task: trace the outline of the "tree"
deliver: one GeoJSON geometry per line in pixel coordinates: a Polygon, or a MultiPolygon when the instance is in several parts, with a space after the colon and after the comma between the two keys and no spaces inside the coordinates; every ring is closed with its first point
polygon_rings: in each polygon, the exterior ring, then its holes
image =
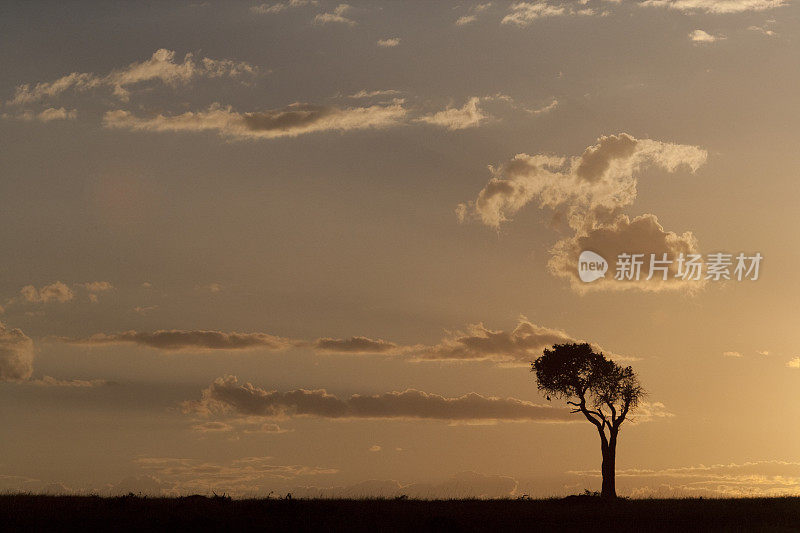
{"type": "Polygon", "coordinates": [[[536,373],[538,388],[550,397],[565,399],[567,404],[573,407],[572,413],[580,413],[596,427],[601,439],[602,461],[602,497],[611,499],[616,498],[615,479],[615,468],[617,437],[622,423],[645,394],[631,366],[623,367],[608,359],[601,353],[596,353],[588,343],[577,344],[556,344],[550,349],[545,349],[542,355],[532,363],[531,371],[536,373]]]}

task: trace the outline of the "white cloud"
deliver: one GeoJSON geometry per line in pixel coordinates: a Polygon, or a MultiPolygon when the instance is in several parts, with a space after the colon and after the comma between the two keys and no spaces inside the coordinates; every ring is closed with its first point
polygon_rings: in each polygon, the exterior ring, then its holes
{"type": "Polygon", "coordinates": [[[741,353],[736,351],[724,351],[722,355],[726,357],[739,358],[743,357],[741,353]]]}
{"type": "Polygon", "coordinates": [[[720,40],[724,40],[726,38],[721,35],[712,35],[700,29],[696,29],[689,34],[689,38],[693,43],[698,44],[709,44],[720,40]]]}
{"type": "Polygon", "coordinates": [[[715,14],[724,14],[739,13],[749,11],[760,11],[772,9],[783,6],[788,5],[788,0],[644,0],[638,4],[644,7],[662,7],[689,13],[700,12],[715,14]]]}
{"type": "Polygon", "coordinates": [[[487,10],[493,4],[489,3],[485,3],[481,4],[477,4],[473,6],[468,10],[468,14],[460,17],[454,22],[458,26],[463,26],[471,24],[477,21],[479,14],[487,10]]]}
{"type": "Polygon", "coordinates": [[[400,44],[400,38],[393,38],[381,39],[377,41],[377,46],[386,48],[395,47],[400,44]]]}
{"type": "Polygon", "coordinates": [[[399,124],[407,113],[400,101],[385,105],[374,105],[366,107],[343,108],[297,103],[282,109],[274,109],[261,112],[238,113],[231,108],[214,104],[204,111],[188,112],[178,115],[157,115],[153,117],[139,117],[128,111],[120,110],[106,112],[103,121],[104,127],[137,131],[174,132],[192,132],[213,131],[224,137],[235,139],[272,139],[282,137],[293,137],[310,133],[330,131],[347,131],[384,128],[399,124]]]}
{"type": "Polygon", "coordinates": [[[26,105],[55,98],[67,91],[82,92],[99,88],[110,88],[115,96],[124,101],[128,100],[133,86],[151,81],[158,81],[172,88],[185,84],[196,78],[240,77],[257,73],[258,69],[250,64],[226,59],[218,60],[205,57],[196,60],[191,52],[179,63],[175,61],[175,52],[167,49],[158,49],[148,60],[132,63],[127,67],[113,71],[105,75],[96,75],[92,73],[72,73],[51,82],[43,82],[33,85],[25,84],[17,87],[14,96],[8,103],[14,105],[26,105]]]}
{"type": "Polygon", "coordinates": [[[280,13],[289,9],[311,5],[316,5],[319,3],[315,0],[290,0],[283,2],[279,2],[272,4],[263,3],[258,5],[253,6],[249,9],[254,13],[259,14],[275,14],[280,13]]]}
{"type": "Polygon", "coordinates": [[[786,366],[790,368],[796,369],[800,369],[800,355],[799,357],[795,357],[786,363],[786,366]]]}
{"type": "Polygon", "coordinates": [[[400,91],[391,89],[368,91],[365,88],[355,93],[347,96],[347,98],[356,99],[361,99],[378,97],[383,96],[392,96],[400,94],[400,91]]]}
{"type": "Polygon", "coordinates": [[[346,4],[340,4],[331,12],[322,13],[316,15],[313,21],[314,25],[325,25],[331,23],[338,23],[353,26],[357,24],[355,20],[343,16],[352,9],[350,5],[346,4]]]}
{"type": "Polygon", "coordinates": [[[74,299],[74,292],[65,284],[59,281],[53,283],[45,286],[40,289],[36,289],[33,285],[29,285],[22,288],[20,292],[22,297],[28,302],[37,303],[46,303],[55,302],[64,303],[74,299]]]}
{"type": "Polygon", "coordinates": [[[475,127],[488,118],[483,112],[480,106],[480,97],[472,97],[460,108],[449,107],[444,110],[418,118],[417,121],[438,126],[444,127],[450,130],[457,130],[475,127]]]}
{"type": "Polygon", "coordinates": [[[583,16],[596,14],[594,10],[585,6],[580,8],[576,9],[571,5],[557,4],[551,4],[546,1],[537,1],[533,2],[517,2],[511,5],[508,12],[501,21],[502,24],[508,24],[520,27],[527,27],[537,20],[542,18],[562,16],[583,16]]]}
{"type": "Polygon", "coordinates": [[[768,27],[773,21],[769,21],[762,26],[751,25],[747,28],[748,30],[760,33],[766,36],[771,37],[777,36],[777,33],[773,30],[768,27]]]}

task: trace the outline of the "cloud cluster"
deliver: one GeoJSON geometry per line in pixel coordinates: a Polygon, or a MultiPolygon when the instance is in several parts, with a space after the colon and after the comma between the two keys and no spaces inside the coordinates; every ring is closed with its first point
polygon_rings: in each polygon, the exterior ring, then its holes
{"type": "MultiPolygon", "coordinates": [[[[800,463],[781,461],[756,461],[754,462],[690,466],[660,469],[617,469],[617,486],[623,486],[623,490],[635,497],[696,497],[700,496],[713,497],[771,497],[796,495],[800,487],[800,463]]],[[[600,478],[600,471],[574,471],[568,473],[584,478],[600,478]]]]}
{"type": "Polygon", "coordinates": [[[788,5],[788,0],[644,0],[638,4],[643,7],[660,7],[690,13],[700,12],[714,14],[726,14],[739,13],[749,11],[762,11],[788,5]]]}
{"type": "Polygon", "coordinates": [[[455,25],[459,26],[463,26],[471,24],[477,21],[479,14],[487,10],[493,4],[489,3],[485,3],[481,4],[477,4],[473,6],[469,9],[467,14],[460,17],[455,21],[455,25]]]}
{"type": "Polygon", "coordinates": [[[705,31],[700,29],[696,29],[689,34],[689,39],[694,43],[700,45],[705,44],[709,44],[720,40],[724,40],[726,38],[721,35],[714,35],[710,34],[705,31]]]}
{"type": "Polygon", "coordinates": [[[317,5],[317,0],[289,0],[284,2],[279,2],[272,4],[263,3],[250,8],[251,12],[258,14],[275,14],[283,12],[289,9],[301,7],[309,5],[317,5]]]}
{"type": "Polygon", "coordinates": [[[11,329],[0,322],[0,381],[21,381],[29,379],[33,372],[34,348],[32,340],[19,329],[11,329]]]}
{"type": "Polygon", "coordinates": [[[392,38],[381,39],[377,41],[377,46],[385,48],[389,48],[399,46],[401,39],[396,37],[392,38]]]}
{"type": "Polygon", "coordinates": [[[77,284],[73,284],[71,287],[60,281],[56,281],[37,289],[34,285],[28,285],[21,288],[19,297],[10,299],[7,303],[12,304],[22,301],[23,302],[45,304],[54,302],[61,303],[69,302],[74,300],[76,296],[76,290],[81,289],[87,291],[89,301],[96,303],[99,298],[99,294],[112,290],[114,287],[110,282],[104,281],[97,281],[77,284]]]}
{"type": "Polygon", "coordinates": [[[80,73],[74,72],[51,82],[42,82],[34,85],[26,84],[18,86],[13,97],[8,103],[14,105],[26,105],[54,98],[68,91],[81,92],[99,88],[111,88],[113,95],[126,102],[130,96],[130,89],[134,86],[145,82],[158,81],[170,87],[174,87],[185,84],[197,78],[233,78],[256,74],[258,69],[248,63],[225,59],[219,60],[206,57],[195,59],[192,53],[186,54],[182,62],[175,62],[175,51],[160,48],[148,60],[132,63],[124,68],[113,71],[105,75],[96,75],[92,73],[80,73]]]}
{"type": "Polygon", "coordinates": [[[442,127],[452,131],[479,126],[481,122],[488,118],[483,112],[480,107],[480,97],[472,97],[460,108],[449,107],[441,111],[418,118],[417,121],[442,127]]]}
{"type": "Polygon", "coordinates": [[[531,2],[516,2],[511,5],[508,12],[501,21],[502,24],[514,25],[520,27],[527,27],[537,20],[543,18],[562,16],[579,16],[596,15],[595,11],[587,6],[582,1],[579,8],[566,4],[551,4],[546,1],[540,1],[531,2]]]}
{"type": "Polygon", "coordinates": [[[63,107],[56,108],[50,107],[39,112],[35,112],[30,110],[24,110],[20,113],[14,114],[3,113],[0,117],[7,119],[15,119],[29,122],[36,121],[45,123],[60,120],[75,120],[78,114],[76,109],[67,109],[63,107]]]}
{"type": "Polygon", "coordinates": [[[350,26],[354,26],[358,23],[344,15],[353,9],[350,5],[342,3],[338,5],[332,12],[328,12],[317,14],[313,20],[314,25],[324,25],[333,23],[344,24],[350,26]]]}
{"type": "Polygon", "coordinates": [[[204,389],[200,400],[187,402],[183,405],[186,411],[198,414],[231,414],[235,416],[261,416],[266,418],[309,417],[340,419],[433,419],[453,421],[464,420],[499,420],[557,422],[570,422],[576,420],[568,410],[539,405],[513,398],[486,397],[473,392],[459,397],[449,398],[412,389],[400,392],[391,392],[374,395],[353,395],[345,399],[341,399],[323,390],[311,390],[299,389],[287,392],[269,391],[256,387],[249,383],[240,383],[235,376],[226,376],[215,380],[208,388],[204,389]]]}
{"type": "Polygon", "coordinates": [[[35,303],[46,303],[55,302],[64,303],[73,299],[75,295],[73,291],[65,283],[58,281],[38,289],[32,285],[25,286],[21,289],[20,294],[25,301],[35,303]]]}
{"type": "Polygon", "coordinates": [[[608,259],[616,258],[618,252],[649,254],[691,252],[696,251],[696,241],[690,231],[680,235],[663,230],[655,215],[649,214],[631,219],[619,212],[631,205],[637,197],[638,174],[647,166],[658,167],[672,173],[682,166],[693,172],[706,162],[707,152],[699,147],[637,138],[625,133],[601,137],[579,156],[567,157],[548,154],[518,154],[510,161],[498,167],[489,167],[492,177],[474,201],[457,205],[456,212],[459,220],[476,219],[488,226],[497,229],[527,204],[536,203],[540,209],[549,209],[565,220],[575,234],[556,243],[551,251],[552,257],[548,266],[554,275],[568,279],[577,290],[638,288],[655,290],[692,286],[685,282],[659,283],[615,283],[603,280],[590,284],[581,284],[577,275],[577,258],[581,250],[592,250],[608,259]]]}
{"type": "Polygon", "coordinates": [[[214,104],[204,111],[188,112],[178,115],[158,115],[151,117],[139,117],[128,111],[118,110],[106,112],[102,123],[108,128],[162,132],[194,132],[213,131],[224,137],[235,139],[272,139],[282,137],[294,137],[304,134],[327,131],[347,131],[384,128],[399,124],[406,115],[406,111],[401,102],[394,102],[389,104],[347,108],[297,103],[281,109],[274,109],[260,112],[238,113],[229,106],[214,104]]]}
{"type": "Polygon", "coordinates": [[[258,348],[278,351],[286,349],[293,345],[292,341],[284,338],[262,333],[223,332],[210,330],[159,330],[152,332],[140,332],[133,330],[115,334],[96,334],[87,338],[79,339],[62,338],[61,340],[73,344],[87,345],[134,344],[169,351],[241,350],[254,349],[258,348]]]}
{"type": "Polygon", "coordinates": [[[536,325],[524,319],[521,319],[513,330],[490,330],[481,323],[467,326],[466,332],[455,332],[447,336],[438,344],[420,349],[416,354],[417,358],[425,360],[492,360],[500,362],[506,362],[528,364],[542,353],[543,349],[557,343],[577,342],[563,331],[536,325]]]}
{"type": "MultiPolygon", "coordinates": [[[[370,354],[404,358],[410,361],[490,361],[507,365],[527,365],[542,353],[543,349],[557,343],[578,343],[584,341],[569,335],[564,331],[535,324],[521,316],[514,328],[507,330],[492,330],[480,323],[468,325],[464,331],[447,332],[440,342],[431,345],[421,344],[399,344],[382,339],[357,336],[346,338],[324,337],[311,341],[281,337],[265,333],[244,333],[198,330],[159,330],[152,332],[131,331],[110,334],[99,333],[86,338],[59,338],[62,342],[91,346],[128,343],[166,351],[191,350],[197,351],[261,349],[280,351],[293,347],[300,348],[310,348],[321,354],[366,355],[370,354]]],[[[618,361],[630,361],[638,359],[609,352],[598,345],[593,345],[596,350],[618,361]]]]}
{"type": "Polygon", "coordinates": [[[157,482],[147,484],[158,495],[210,494],[214,491],[242,497],[250,495],[265,495],[279,482],[314,476],[325,476],[338,473],[337,469],[303,465],[277,465],[272,457],[247,457],[223,463],[210,462],[186,458],[160,457],[141,457],[136,460],[137,465],[147,473],[147,477],[157,482]]]}

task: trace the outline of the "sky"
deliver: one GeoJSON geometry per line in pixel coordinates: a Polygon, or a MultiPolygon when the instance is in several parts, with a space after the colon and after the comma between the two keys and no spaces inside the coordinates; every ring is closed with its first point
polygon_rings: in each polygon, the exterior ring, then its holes
{"type": "Polygon", "coordinates": [[[600,447],[594,427],[538,392],[529,364],[553,343],[586,342],[637,373],[649,396],[622,428],[617,455],[618,493],[627,496],[732,496],[800,493],[799,358],[796,333],[800,244],[797,239],[800,8],[789,0],[610,0],[456,3],[277,1],[271,2],[4,2],[0,10],[0,230],[5,259],[0,266],[0,491],[95,493],[345,496],[484,497],[553,496],[600,489],[600,447]],[[580,253],[588,249],[606,262],[604,277],[581,280],[580,253]],[[619,266],[624,253],[642,260],[640,280],[619,266]],[[687,278],[677,258],[697,258],[702,275],[687,278]],[[647,279],[651,262],[665,254],[670,266],[647,279]]]}

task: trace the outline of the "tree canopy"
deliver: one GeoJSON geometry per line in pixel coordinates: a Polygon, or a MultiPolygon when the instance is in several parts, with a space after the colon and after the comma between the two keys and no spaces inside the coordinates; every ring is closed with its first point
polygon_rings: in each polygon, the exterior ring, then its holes
{"type": "Polygon", "coordinates": [[[536,373],[538,388],[549,396],[566,399],[569,405],[574,407],[573,412],[582,412],[584,416],[600,428],[617,429],[632,409],[636,407],[645,393],[631,366],[623,367],[594,350],[589,343],[572,344],[556,344],[550,349],[545,349],[542,355],[532,363],[532,371],[536,373]]]}

